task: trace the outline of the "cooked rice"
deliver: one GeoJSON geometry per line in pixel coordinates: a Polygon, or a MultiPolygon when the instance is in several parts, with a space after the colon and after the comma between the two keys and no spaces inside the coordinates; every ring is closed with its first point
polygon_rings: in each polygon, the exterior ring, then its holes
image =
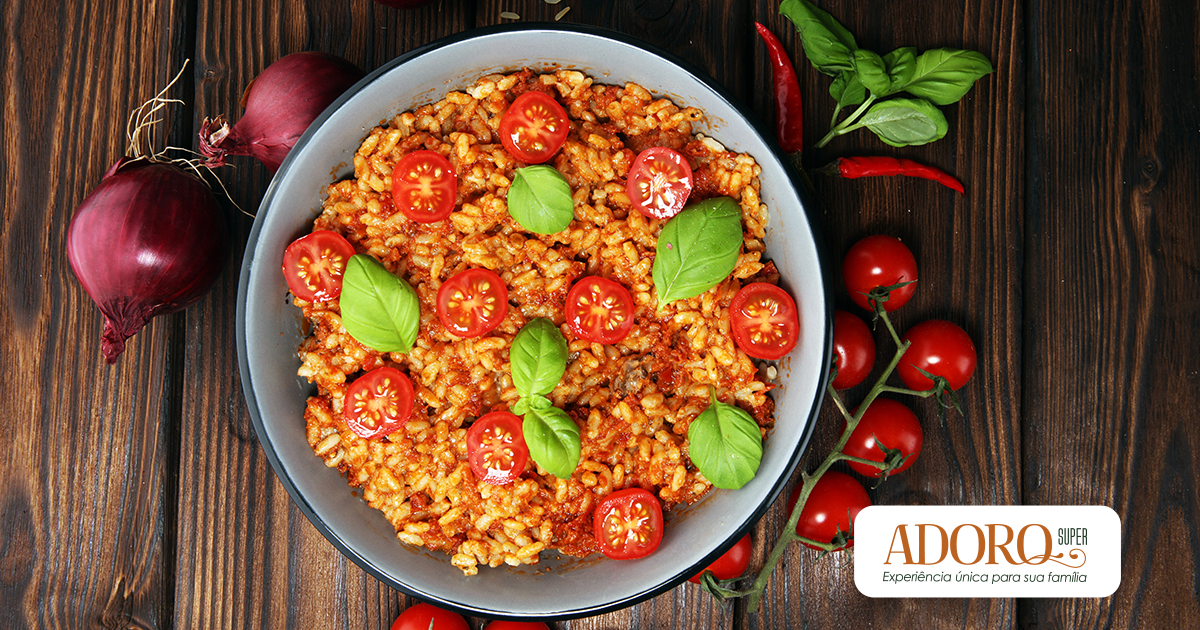
{"type": "Polygon", "coordinates": [[[296,299],[313,331],[300,347],[301,374],[318,386],[305,411],[307,441],[328,466],[338,468],[371,506],[382,510],[403,542],[446,552],[465,574],[476,574],[478,565],[535,564],[545,549],[580,557],[599,551],[592,532],[592,506],[613,490],[639,485],[656,493],[665,507],[697,501],[712,487],[687,459],[687,428],[708,405],[710,389],[751,413],[765,435],[772,423],[772,402],[752,360],[734,346],[727,311],[731,298],[745,282],[777,279],[773,264],[761,262],[767,207],[760,202],[759,167],[752,156],[730,152],[713,139],[693,135],[692,126],[704,113],[654,96],[639,85],[601,85],[576,70],[539,74],[527,71],[482,77],[474,86],[393,118],[370,131],[354,158],[355,177],[332,184],[314,230],[336,230],[414,287],[421,301],[421,330],[411,353],[382,354],[357,343],[341,326],[338,301],[312,304],[296,299]],[[638,151],[654,145],[668,146],[690,157],[697,180],[692,200],[725,195],[739,201],[743,214],[744,243],[733,275],[702,295],[668,305],[659,316],[650,273],[661,223],[630,210],[624,179],[638,151]],[[468,465],[465,435],[472,420],[490,411],[510,408],[519,398],[510,375],[508,352],[515,333],[536,316],[558,323],[570,347],[567,373],[549,397],[581,427],[582,459],[570,479],[556,479],[532,462],[520,478],[506,487],[477,482],[468,465]],[[528,89],[551,92],[572,118],[570,136],[552,163],[568,180],[574,193],[575,219],[566,231],[547,236],[526,232],[509,216],[504,200],[517,163],[501,146],[496,130],[509,102],[528,89]],[[390,364],[410,374],[417,395],[413,414],[403,429],[381,440],[365,440],[350,431],[341,417],[345,387],[364,371],[390,364]],[[435,314],[435,296],[442,281],[472,266],[492,269],[506,281],[511,299],[507,317],[497,329],[481,337],[461,340],[446,331],[435,314]],[[390,174],[398,159],[417,148],[438,151],[456,167],[461,204],[447,221],[416,224],[392,206],[390,174]],[[564,301],[572,282],[584,275],[602,275],[628,287],[638,306],[634,331],[621,343],[606,346],[579,339],[563,324],[564,301]]]}

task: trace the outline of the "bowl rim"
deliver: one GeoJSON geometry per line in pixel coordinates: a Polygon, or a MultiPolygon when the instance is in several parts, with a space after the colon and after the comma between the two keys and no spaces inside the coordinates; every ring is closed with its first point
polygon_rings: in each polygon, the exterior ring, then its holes
{"type": "MultiPolygon", "coordinates": [[[[474,38],[502,34],[538,31],[583,35],[611,40],[663,58],[709,88],[742,116],[769,148],[787,175],[799,201],[803,219],[812,235],[825,306],[822,365],[814,400],[810,404],[805,426],[784,470],[760,503],[724,541],[693,566],[658,585],[601,605],[562,609],[538,617],[547,620],[582,618],[623,609],[652,598],[673,589],[722,555],[755,526],[789,484],[813,436],[829,380],[832,352],[832,289],[824,239],[812,216],[818,206],[811,193],[810,184],[797,170],[766,125],[748,106],[696,65],[656,45],[612,29],[584,24],[531,21],[472,28],[439,38],[395,57],[369,73],[326,108],[300,137],[294,148],[305,146],[316,130],[365,87],[416,57],[474,38]]],[[[292,500],[312,525],[341,553],[379,581],[408,595],[466,615],[493,619],[516,618],[513,614],[474,606],[414,588],[385,573],[343,540],[341,536],[319,517],[307,498],[298,491],[274,447],[262,437],[266,434],[249,367],[246,321],[250,272],[266,213],[286,172],[300,151],[289,152],[265,191],[246,243],[239,277],[235,319],[239,374],[245,404],[260,445],[276,476],[292,500]]]]}

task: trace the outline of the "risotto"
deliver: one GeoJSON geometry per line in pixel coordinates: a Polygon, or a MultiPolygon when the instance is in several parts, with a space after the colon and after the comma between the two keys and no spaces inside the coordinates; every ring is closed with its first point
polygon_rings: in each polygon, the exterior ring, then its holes
{"type": "Polygon", "coordinates": [[[301,374],[317,385],[304,413],[307,441],[327,466],[338,468],[368,504],[384,513],[402,542],[448,553],[453,564],[470,576],[482,566],[536,564],[543,550],[581,557],[598,551],[592,520],[595,504],[616,490],[638,486],[654,493],[665,508],[698,500],[713,487],[688,457],[688,427],[709,406],[710,394],[747,412],[764,437],[774,422],[770,386],[756,363],[735,345],[729,318],[729,302],[745,283],[778,280],[773,264],[762,260],[767,208],[760,202],[757,162],[692,131],[704,112],[654,96],[637,84],[603,85],[575,70],[529,71],[483,77],[466,90],[450,92],[441,100],[398,115],[370,130],[354,157],[354,177],[333,183],[313,230],[333,230],[414,288],[420,305],[419,331],[409,352],[377,352],[346,333],[338,299],[311,302],[294,298],[312,330],[300,347],[301,374]],[[652,276],[658,236],[665,222],[631,211],[625,181],[637,153],[651,146],[667,146],[687,157],[695,175],[691,201],[728,195],[741,210],[742,242],[732,274],[700,295],[659,305],[652,276]],[[558,326],[567,342],[567,368],[547,398],[579,427],[580,461],[568,478],[556,478],[532,460],[511,484],[495,485],[477,479],[469,464],[465,434],[479,416],[513,407],[520,397],[512,380],[509,353],[515,335],[534,318],[546,318],[558,326]],[[513,99],[530,90],[552,94],[571,120],[566,142],[549,163],[568,181],[575,214],[567,229],[547,235],[528,232],[510,214],[505,201],[519,163],[502,146],[496,129],[513,99]],[[349,429],[343,416],[347,387],[364,372],[385,366],[397,368],[413,382],[414,409],[401,428],[379,439],[365,439],[349,429]],[[494,330],[471,339],[453,335],[434,312],[439,287],[454,274],[476,267],[495,271],[507,286],[507,312],[494,330]],[[447,219],[430,223],[415,223],[393,205],[391,175],[399,159],[420,149],[445,156],[457,174],[457,204],[447,219]],[[584,276],[603,276],[628,288],[635,305],[634,326],[623,340],[605,345],[580,338],[564,322],[564,305],[573,283],[584,276]]]}

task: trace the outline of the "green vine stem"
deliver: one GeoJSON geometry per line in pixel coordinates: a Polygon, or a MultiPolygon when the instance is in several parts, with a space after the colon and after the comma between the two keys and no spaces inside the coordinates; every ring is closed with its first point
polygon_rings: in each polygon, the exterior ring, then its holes
{"type": "Polygon", "coordinates": [[[820,140],[816,143],[815,148],[821,148],[828,144],[832,139],[838,136],[852,131],[857,128],[854,124],[869,108],[877,98],[873,95],[869,95],[864,101],[856,110],[840,123],[830,129],[830,131],[820,140]]]}
{"type": "Polygon", "coordinates": [[[853,414],[830,383],[827,388],[830,398],[845,420],[846,425],[832,451],[812,473],[801,471],[802,487],[782,532],[750,587],[745,590],[729,588],[746,577],[718,581],[708,572],[701,582],[705,589],[719,599],[748,597],[748,611],[758,612],[762,596],[775,568],[792,542],[799,542],[821,550],[822,555],[846,549],[845,545],[850,540],[840,533],[832,542],[826,543],[802,537],[795,532],[805,505],[814,487],[827,470],[837,461],[851,461],[877,467],[885,473],[896,465],[846,455],[843,450],[870,404],[883,392],[906,394],[924,398],[936,394],[940,388],[924,391],[917,391],[888,386],[886,382],[909,347],[909,343],[900,338],[883,307],[883,302],[872,299],[876,320],[882,320],[898,349],[853,414]]]}

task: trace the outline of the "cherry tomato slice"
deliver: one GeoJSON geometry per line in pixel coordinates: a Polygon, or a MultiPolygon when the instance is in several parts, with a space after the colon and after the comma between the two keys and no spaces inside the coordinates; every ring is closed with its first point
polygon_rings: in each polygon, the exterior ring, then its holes
{"type": "Polygon", "coordinates": [[[467,432],[466,439],[470,467],[477,479],[493,485],[506,485],[521,475],[525,469],[529,456],[529,451],[523,436],[522,420],[517,416],[507,411],[496,411],[484,415],[476,420],[467,432]]]}
{"type": "Polygon", "coordinates": [[[619,283],[602,277],[590,276],[578,280],[567,294],[565,310],[566,324],[579,338],[602,344],[614,344],[624,339],[632,329],[634,322],[635,308],[633,299],[629,291],[619,283]]]}
{"type": "Polygon", "coordinates": [[[837,374],[832,383],[834,389],[839,390],[851,388],[860,384],[869,374],[876,359],[876,347],[872,331],[860,317],[846,311],[837,310],[834,314],[833,336],[834,352],[836,359],[837,374]]]}
{"type": "Polygon", "coordinates": [[[902,380],[909,389],[920,391],[930,390],[935,386],[932,380],[920,373],[919,368],[931,374],[945,378],[950,388],[956,390],[965,385],[973,374],[977,361],[976,349],[970,337],[962,328],[951,322],[943,320],[928,320],[912,327],[905,334],[902,340],[912,342],[896,370],[902,380]]]}
{"type": "Polygon", "coordinates": [[[796,306],[791,296],[778,286],[767,283],[753,283],[743,287],[734,297],[729,306],[733,336],[737,346],[749,356],[761,359],[773,360],[781,358],[793,349],[798,341],[799,325],[796,306]]]}
{"type": "Polygon", "coordinates": [[[375,439],[389,434],[399,429],[413,412],[414,392],[410,379],[397,369],[385,366],[373,370],[355,380],[346,390],[343,414],[349,428],[356,434],[365,439],[375,439]]]}
{"type": "Polygon", "coordinates": [[[649,218],[666,219],[678,214],[685,205],[694,185],[693,171],[684,157],[668,147],[652,147],[642,151],[635,159],[627,179],[627,194],[634,209],[649,218]]]}
{"type": "Polygon", "coordinates": [[[884,235],[867,236],[851,247],[843,262],[843,280],[852,300],[862,308],[872,311],[867,295],[873,288],[890,286],[906,282],[913,282],[890,292],[887,300],[883,304],[884,310],[891,313],[909,302],[915,291],[918,274],[916,261],[910,249],[898,239],[884,235]]]}
{"type": "Polygon", "coordinates": [[[455,612],[447,610],[425,603],[419,603],[410,607],[401,613],[392,624],[389,630],[471,630],[464,617],[455,612]]]}
{"type": "MultiPolygon", "coordinates": [[[[900,450],[905,459],[901,465],[889,471],[890,475],[906,470],[915,463],[923,444],[923,433],[918,418],[907,406],[894,400],[877,397],[867,408],[843,450],[845,454],[864,459],[881,462],[885,461],[885,453],[881,447],[900,450]]],[[[883,473],[880,469],[863,463],[848,461],[848,465],[856,472],[867,477],[877,478],[883,473]]]]}
{"type": "Polygon", "coordinates": [[[502,117],[499,127],[499,133],[503,147],[518,160],[527,164],[540,164],[550,159],[564,143],[569,130],[569,121],[565,110],[551,95],[538,91],[528,91],[517,97],[502,117]]]}
{"type": "MultiPolygon", "coordinates": [[[[796,527],[796,534],[819,542],[830,543],[839,531],[848,534],[852,534],[853,521],[859,512],[872,504],[867,492],[859,482],[849,475],[831,470],[824,473],[812,490],[806,502],[796,527]]],[[[802,484],[796,484],[788,499],[788,511],[791,512],[798,498],[802,484]]],[[[854,541],[850,539],[844,548],[852,548],[854,541]]],[[[811,548],[819,549],[813,545],[803,543],[811,548]]]]}
{"type": "Polygon", "coordinates": [[[455,208],[457,201],[457,178],[451,163],[440,154],[429,150],[419,150],[406,155],[396,164],[392,174],[392,196],[395,207],[413,221],[421,223],[431,223],[445,219],[455,208]]]}
{"type": "Polygon", "coordinates": [[[507,317],[508,305],[508,294],[505,282],[494,272],[484,268],[476,268],[463,271],[449,278],[439,289],[436,299],[436,311],[439,319],[450,333],[465,338],[480,336],[493,330],[507,317]]]}
{"type": "Polygon", "coordinates": [[[595,537],[601,550],[607,557],[618,560],[641,558],[651,554],[660,544],[663,532],[663,516],[660,502],[652,493],[641,488],[629,488],[611,493],[595,508],[593,520],[595,537]]]}
{"type": "MultiPolygon", "coordinates": [[[[730,579],[741,576],[747,570],[752,552],[752,542],[750,537],[747,533],[731,548],[706,568],[707,571],[712,571],[716,579],[721,580],[730,579]]],[[[703,572],[703,571],[689,579],[690,582],[699,583],[703,572]]]]}
{"type": "Polygon", "coordinates": [[[298,298],[311,302],[321,302],[338,298],[342,290],[342,280],[348,261],[355,253],[353,246],[338,232],[319,230],[293,241],[285,250],[283,261],[283,273],[290,291],[298,298]]]}

